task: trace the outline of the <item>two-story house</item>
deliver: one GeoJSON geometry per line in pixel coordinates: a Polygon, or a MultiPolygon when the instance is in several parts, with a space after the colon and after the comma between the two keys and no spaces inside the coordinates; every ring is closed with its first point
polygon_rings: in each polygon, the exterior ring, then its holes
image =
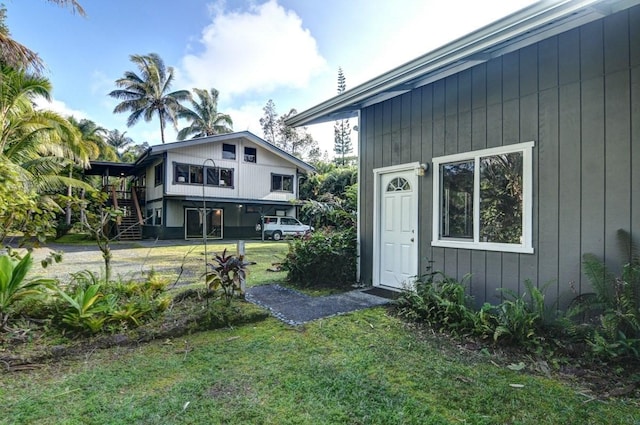
{"type": "Polygon", "coordinates": [[[137,223],[143,223],[141,235],[145,237],[156,237],[160,239],[202,239],[206,228],[207,238],[234,238],[254,236],[256,223],[262,214],[297,216],[294,202],[297,198],[300,179],[306,174],[315,170],[312,166],[247,131],[243,131],[159,145],[150,147],[134,164],[93,163],[89,174],[108,176],[133,176],[132,183],[127,188],[110,186],[112,201],[125,211],[120,230],[122,234],[137,223]]]}

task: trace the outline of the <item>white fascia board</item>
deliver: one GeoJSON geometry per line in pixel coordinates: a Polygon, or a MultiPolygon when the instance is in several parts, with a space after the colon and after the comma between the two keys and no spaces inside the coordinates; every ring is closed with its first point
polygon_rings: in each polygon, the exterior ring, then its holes
{"type": "Polygon", "coordinates": [[[409,90],[404,88],[398,92],[396,88],[403,85],[412,86],[420,86],[439,79],[456,72],[450,68],[460,61],[456,68],[458,72],[494,57],[526,46],[570,29],[603,17],[608,14],[640,4],[640,0],[587,0],[577,1],[573,0],[549,1],[540,2],[519,11],[390,71],[294,116],[287,120],[288,125],[299,126],[329,121],[342,118],[342,114],[351,113],[365,105],[371,105],[374,98],[378,101],[388,99],[409,90]],[[491,52],[491,47],[496,47],[495,51],[491,52]],[[505,47],[498,47],[504,43],[505,47]]]}

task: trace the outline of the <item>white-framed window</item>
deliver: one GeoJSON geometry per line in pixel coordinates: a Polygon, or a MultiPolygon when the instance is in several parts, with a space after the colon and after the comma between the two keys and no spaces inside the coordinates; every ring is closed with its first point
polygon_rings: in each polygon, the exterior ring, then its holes
{"type": "Polygon", "coordinates": [[[271,192],[293,192],[293,175],[284,175],[271,173],[271,178],[272,182],[271,187],[271,192]]]}
{"type": "Polygon", "coordinates": [[[433,235],[432,246],[525,253],[533,253],[532,236],[532,166],[534,141],[517,144],[433,158],[433,235]]]}

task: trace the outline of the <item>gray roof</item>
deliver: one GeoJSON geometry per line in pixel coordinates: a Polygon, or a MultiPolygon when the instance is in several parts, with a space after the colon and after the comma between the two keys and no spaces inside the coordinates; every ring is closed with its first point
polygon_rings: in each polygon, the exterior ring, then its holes
{"type": "Polygon", "coordinates": [[[491,59],[522,48],[558,34],[639,4],[640,0],[543,0],[497,21],[387,72],[371,80],[296,115],[288,119],[286,123],[292,126],[300,126],[349,118],[357,116],[359,110],[460,72],[491,59]]]}
{"type": "Polygon", "coordinates": [[[248,131],[236,132],[216,135],[193,139],[151,146],[147,151],[136,160],[136,165],[142,165],[152,158],[165,152],[170,150],[212,143],[218,143],[231,141],[241,139],[246,139],[272,152],[276,155],[292,163],[301,170],[305,172],[314,172],[315,168],[311,165],[290,154],[274,145],[248,131]]]}

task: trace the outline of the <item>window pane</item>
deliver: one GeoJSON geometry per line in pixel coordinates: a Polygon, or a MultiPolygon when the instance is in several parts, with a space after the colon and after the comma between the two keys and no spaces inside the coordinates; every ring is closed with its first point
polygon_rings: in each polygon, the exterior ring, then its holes
{"type": "Polygon", "coordinates": [[[442,183],[441,200],[441,233],[442,237],[458,238],[473,238],[473,197],[474,175],[474,161],[468,161],[466,162],[452,163],[442,165],[440,170],[442,183]]]}
{"type": "Polygon", "coordinates": [[[206,184],[209,185],[213,185],[217,186],[219,183],[219,172],[217,168],[206,168],[207,179],[206,184]]]}
{"type": "Polygon", "coordinates": [[[224,159],[230,159],[235,160],[236,158],[236,146],[234,145],[227,144],[223,144],[223,148],[222,157],[224,159]]]}
{"type": "Polygon", "coordinates": [[[189,181],[189,167],[188,165],[180,164],[176,164],[175,167],[175,177],[176,181],[180,183],[184,183],[189,181]]]}
{"type": "Polygon", "coordinates": [[[155,175],[154,182],[156,186],[162,184],[163,182],[163,169],[164,171],[163,163],[162,163],[155,165],[155,175]]]}
{"type": "Polygon", "coordinates": [[[256,163],[256,148],[246,147],[244,149],[244,161],[247,162],[256,163]]]}
{"type": "Polygon", "coordinates": [[[272,191],[277,191],[282,190],[282,176],[278,175],[272,175],[272,191]]]}
{"type": "Polygon", "coordinates": [[[203,167],[199,166],[190,166],[190,181],[191,183],[195,183],[202,184],[203,180],[203,167]]]}
{"type": "Polygon", "coordinates": [[[293,178],[290,176],[283,176],[283,185],[282,190],[292,192],[293,190],[293,178]]]}
{"type": "Polygon", "coordinates": [[[523,152],[514,152],[506,154],[484,157],[480,159],[480,242],[508,243],[521,244],[523,232],[522,223],[523,199],[523,152]]]}
{"type": "Polygon", "coordinates": [[[220,172],[220,186],[233,186],[233,170],[231,169],[221,169],[220,172]]]}

